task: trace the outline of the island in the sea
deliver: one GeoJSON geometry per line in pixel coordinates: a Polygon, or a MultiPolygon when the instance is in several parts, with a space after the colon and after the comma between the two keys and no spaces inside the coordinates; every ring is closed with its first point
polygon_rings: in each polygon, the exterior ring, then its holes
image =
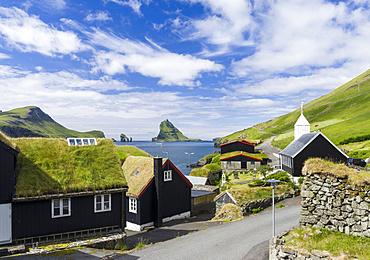
{"type": "Polygon", "coordinates": [[[160,131],[157,137],[152,138],[153,143],[154,142],[176,142],[199,141],[203,141],[200,139],[191,139],[185,136],[167,119],[166,120],[161,122],[160,125],[160,131]]]}

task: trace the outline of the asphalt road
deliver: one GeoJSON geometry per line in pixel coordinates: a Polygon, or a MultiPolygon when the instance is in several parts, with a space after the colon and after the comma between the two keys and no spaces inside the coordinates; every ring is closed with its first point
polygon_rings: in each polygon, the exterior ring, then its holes
{"type": "MultiPolygon", "coordinates": [[[[168,259],[244,259],[266,259],[266,248],[267,242],[272,236],[272,215],[271,208],[256,215],[251,216],[239,221],[227,223],[193,233],[151,246],[133,253],[116,258],[125,260],[148,259],[159,259],[163,260],[168,259]]],[[[286,200],[282,202],[286,207],[280,208],[275,211],[276,215],[276,235],[297,225],[300,215],[300,205],[297,204],[301,197],[286,200]]]]}
{"type": "Polygon", "coordinates": [[[273,166],[278,165],[280,165],[279,159],[275,156],[273,155],[274,153],[277,154],[279,153],[279,151],[275,149],[271,146],[271,141],[277,136],[273,136],[275,137],[272,137],[267,140],[259,146],[258,147],[257,149],[262,149],[264,153],[266,153],[268,156],[272,161],[270,164],[273,166]]]}

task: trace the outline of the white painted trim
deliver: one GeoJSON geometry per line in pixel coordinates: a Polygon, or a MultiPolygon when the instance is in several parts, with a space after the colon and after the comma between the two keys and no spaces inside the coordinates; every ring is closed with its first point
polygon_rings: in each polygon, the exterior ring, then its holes
{"type": "Polygon", "coordinates": [[[8,244],[12,242],[12,205],[11,203],[8,203],[4,204],[0,204],[0,245],[4,244],[8,244]]]}
{"type": "Polygon", "coordinates": [[[125,230],[126,229],[134,231],[141,231],[146,227],[150,226],[154,226],[154,222],[150,222],[145,224],[140,225],[127,221],[126,222],[126,226],[125,230]]]}
{"type": "Polygon", "coordinates": [[[301,152],[314,140],[320,135],[321,135],[334,147],[342,154],[348,159],[349,157],[344,153],[334,144],[321,132],[317,132],[317,134],[308,142],[297,152],[291,157],[294,158],[301,152]]]}
{"type": "Polygon", "coordinates": [[[166,222],[178,219],[189,218],[191,214],[191,212],[189,211],[182,213],[169,217],[163,218],[163,223],[166,222]]]}
{"type": "Polygon", "coordinates": [[[52,218],[56,218],[65,217],[71,216],[71,198],[62,198],[60,199],[55,199],[51,200],[51,214],[52,218]],[[59,206],[60,214],[58,215],[54,215],[54,201],[59,201],[59,206]],[[68,200],[68,214],[63,214],[63,200],[66,199],[68,200]]]}
{"type": "Polygon", "coordinates": [[[237,202],[236,201],[230,193],[228,193],[227,189],[226,192],[230,198],[231,198],[235,205],[237,205],[237,202]]]}
{"type": "Polygon", "coordinates": [[[99,195],[95,195],[94,198],[94,213],[98,213],[103,212],[111,211],[111,194],[99,194],[99,195]],[[109,205],[108,209],[104,209],[104,197],[105,195],[109,195],[109,201],[108,199],[109,205]],[[96,200],[98,196],[102,197],[101,198],[101,209],[99,210],[97,210],[97,202],[96,200]]]}

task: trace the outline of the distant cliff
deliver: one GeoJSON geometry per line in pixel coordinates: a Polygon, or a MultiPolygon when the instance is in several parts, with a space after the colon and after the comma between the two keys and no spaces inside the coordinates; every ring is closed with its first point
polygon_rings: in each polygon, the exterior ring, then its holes
{"type": "Polygon", "coordinates": [[[48,115],[42,111],[39,107],[33,106],[29,106],[27,107],[14,109],[9,111],[0,112],[0,131],[4,133],[8,137],[50,137],[58,138],[79,137],[104,137],[104,133],[102,131],[98,131],[80,132],[69,129],[61,125],[55,121],[48,115]]]}
{"type": "Polygon", "coordinates": [[[184,141],[202,141],[199,139],[190,139],[182,134],[167,118],[166,120],[161,122],[160,127],[160,131],[157,137],[152,138],[153,143],[154,142],[161,141],[169,142],[184,141]]]}

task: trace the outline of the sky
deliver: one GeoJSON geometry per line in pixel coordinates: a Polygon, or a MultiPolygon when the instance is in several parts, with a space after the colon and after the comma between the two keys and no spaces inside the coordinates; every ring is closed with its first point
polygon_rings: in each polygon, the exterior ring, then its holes
{"type": "Polygon", "coordinates": [[[148,140],[158,135],[160,122],[168,119],[187,137],[208,140],[242,130],[299,108],[301,100],[306,103],[331,91],[369,69],[370,53],[370,0],[329,1],[319,0],[143,0],[33,0],[19,1],[7,0],[0,3],[0,110],[5,111],[26,106],[38,106],[55,120],[68,128],[80,131],[99,130],[104,132],[106,137],[118,139],[121,132],[136,140],[148,140]]]}

